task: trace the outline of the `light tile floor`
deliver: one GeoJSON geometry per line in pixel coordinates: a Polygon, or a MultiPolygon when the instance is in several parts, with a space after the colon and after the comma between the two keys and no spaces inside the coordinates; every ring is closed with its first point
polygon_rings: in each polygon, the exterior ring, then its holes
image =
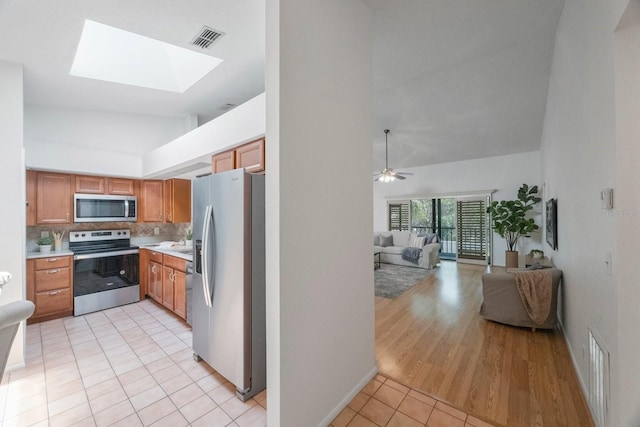
{"type": "MultiPolygon", "coordinates": [[[[0,387],[0,426],[171,426],[228,426],[243,427],[266,426],[266,391],[244,403],[236,399],[234,387],[205,363],[193,361],[191,346],[191,328],[149,300],[78,317],[71,317],[27,326],[27,362],[25,368],[6,373],[0,387]]],[[[332,427],[363,426],[491,427],[493,426],[431,397],[378,374],[350,403],[332,423],[332,427]]]]}
{"type": "Polygon", "coordinates": [[[138,303],[77,317],[71,317],[27,326],[27,362],[25,368],[6,373],[0,388],[0,426],[149,426],[226,426],[249,427],[266,425],[266,391],[245,402],[237,400],[233,386],[203,362],[193,361],[191,346],[191,328],[149,300],[138,303]]]}
{"type": "Polygon", "coordinates": [[[398,383],[382,375],[378,375],[370,381],[339,415],[333,421],[331,427],[375,427],[379,426],[388,427],[494,427],[494,425],[479,419],[432,397],[398,383]]]}

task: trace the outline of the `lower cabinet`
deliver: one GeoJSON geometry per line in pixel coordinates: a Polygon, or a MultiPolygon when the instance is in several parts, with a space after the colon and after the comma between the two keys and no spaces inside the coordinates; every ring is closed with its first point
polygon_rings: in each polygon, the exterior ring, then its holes
{"type": "Polygon", "coordinates": [[[146,264],[145,275],[143,286],[146,290],[147,295],[168,309],[181,318],[186,319],[186,262],[184,259],[164,254],[146,249],[141,249],[141,259],[145,260],[146,264]]]}
{"type": "Polygon", "coordinates": [[[27,323],[34,323],[72,315],[73,311],[72,272],[73,265],[71,256],[51,256],[53,257],[31,259],[27,259],[27,299],[35,303],[35,311],[27,323]]]}

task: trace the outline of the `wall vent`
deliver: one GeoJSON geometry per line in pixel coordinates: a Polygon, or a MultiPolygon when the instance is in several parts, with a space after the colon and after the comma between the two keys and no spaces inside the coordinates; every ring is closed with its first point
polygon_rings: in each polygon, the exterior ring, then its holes
{"type": "Polygon", "coordinates": [[[235,104],[228,103],[224,104],[219,107],[218,106],[218,110],[223,111],[228,111],[236,107],[238,105],[236,104],[235,104]]]}
{"type": "Polygon", "coordinates": [[[226,33],[221,32],[206,26],[203,26],[202,30],[192,39],[191,44],[199,47],[203,49],[208,49],[215,42],[226,33]]]}
{"type": "Polygon", "coordinates": [[[606,423],[609,400],[609,377],[610,371],[609,354],[605,347],[597,340],[590,328],[589,331],[589,402],[597,427],[606,427],[606,423]]]}

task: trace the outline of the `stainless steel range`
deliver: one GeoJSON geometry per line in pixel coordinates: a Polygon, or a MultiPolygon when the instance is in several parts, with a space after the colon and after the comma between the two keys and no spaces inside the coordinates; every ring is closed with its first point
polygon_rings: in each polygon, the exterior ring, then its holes
{"type": "Polygon", "coordinates": [[[139,247],[130,244],[130,230],[100,230],[98,231],[72,231],[69,238],[70,242],[69,246],[74,255],[73,283],[74,293],[74,312],[75,316],[140,301],[139,272],[139,247]]]}

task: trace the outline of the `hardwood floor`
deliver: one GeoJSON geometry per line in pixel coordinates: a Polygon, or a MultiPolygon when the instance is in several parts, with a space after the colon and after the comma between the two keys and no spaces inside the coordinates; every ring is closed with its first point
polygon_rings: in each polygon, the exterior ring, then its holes
{"type": "Polygon", "coordinates": [[[444,262],[421,282],[395,299],[376,298],[376,353],[379,372],[409,386],[437,396],[470,413],[506,426],[594,426],[578,382],[563,335],[559,330],[539,330],[534,333],[529,329],[512,327],[485,320],[478,313],[482,301],[481,276],[486,267],[444,262]]]}

